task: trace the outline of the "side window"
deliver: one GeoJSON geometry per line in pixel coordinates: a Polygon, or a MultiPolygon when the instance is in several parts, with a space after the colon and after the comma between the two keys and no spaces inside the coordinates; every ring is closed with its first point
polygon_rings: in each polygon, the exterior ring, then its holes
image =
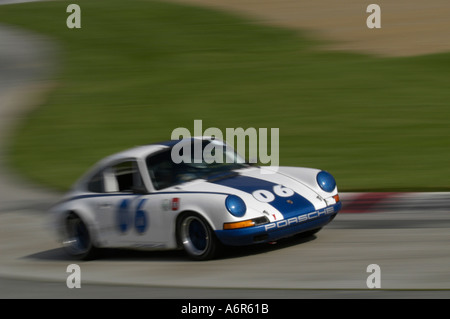
{"type": "Polygon", "coordinates": [[[112,166],[111,174],[112,172],[115,182],[114,188],[118,189],[109,191],[128,192],[132,192],[133,190],[138,188],[141,189],[143,188],[143,182],[136,163],[135,161],[126,161],[112,166]]]}
{"type": "Polygon", "coordinates": [[[88,191],[97,193],[101,193],[104,192],[104,184],[103,171],[101,171],[97,173],[88,181],[87,187],[88,191]]]}
{"type": "Polygon", "coordinates": [[[125,161],[102,170],[95,174],[87,183],[87,187],[88,191],[96,193],[123,192],[132,192],[133,190],[145,188],[139,171],[135,161],[125,161]]]}
{"type": "Polygon", "coordinates": [[[175,181],[174,171],[175,165],[171,159],[171,150],[167,151],[163,151],[155,155],[153,155],[147,158],[147,167],[154,187],[158,190],[169,187],[175,184],[176,180],[175,181]]]}

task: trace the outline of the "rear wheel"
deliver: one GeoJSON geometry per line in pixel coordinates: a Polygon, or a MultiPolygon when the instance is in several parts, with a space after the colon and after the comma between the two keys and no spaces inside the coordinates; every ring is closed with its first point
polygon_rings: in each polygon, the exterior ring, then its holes
{"type": "Polygon", "coordinates": [[[220,244],[219,243],[212,229],[203,217],[193,213],[191,213],[181,217],[178,224],[178,238],[186,253],[194,260],[207,260],[212,259],[216,256],[220,244]]]}
{"type": "Polygon", "coordinates": [[[97,252],[97,248],[93,245],[90,233],[88,228],[84,221],[77,215],[72,213],[66,218],[66,235],[63,241],[63,246],[66,252],[70,255],[78,259],[86,260],[91,259],[95,257],[97,252]]]}

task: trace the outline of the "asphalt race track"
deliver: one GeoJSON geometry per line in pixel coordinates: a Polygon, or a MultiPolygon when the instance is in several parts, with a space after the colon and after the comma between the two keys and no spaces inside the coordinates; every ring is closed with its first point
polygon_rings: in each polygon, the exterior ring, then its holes
{"type": "MultiPolygon", "coordinates": [[[[34,106],[36,101],[51,84],[43,80],[48,74],[50,53],[46,39],[37,39],[27,34],[2,27],[0,31],[0,43],[9,43],[0,47],[0,113],[1,117],[0,144],[1,175],[0,188],[0,298],[246,298],[450,298],[450,212],[446,204],[450,201],[447,194],[435,195],[440,205],[430,205],[411,199],[411,204],[388,207],[370,212],[339,214],[331,224],[316,235],[306,239],[292,238],[275,244],[229,250],[219,259],[206,262],[194,262],[187,259],[182,252],[140,252],[117,250],[107,250],[100,260],[81,262],[68,258],[54,239],[45,210],[59,196],[28,184],[4,168],[4,151],[8,134],[27,109],[34,106]],[[74,263],[81,267],[81,289],[70,289],[66,286],[67,266],[74,263]],[[366,282],[369,275],[366,268],[372,264],[380,265],[381,272],[381,288],[368,289],[366,282]]],[[[347,201],[343,195],[344,207],[347,201]]]]}
{"type": "Polygon", "coordinates": [[[448,245],[450,221],[446,211],[399,211],[364,214],[341,214],[325,229],[308,239],[293,238],[269,245],[229,250],[220,259],[206,262],[194,262],[187,259],[182,252],[145,252],[118,250],[107,250],[99,261],[79,262],[67,257],[46,228],[45,213],[32,209],[21,209],[1,213],[1,271],[0,275],[1,297],[30,297],[121,298],[125,296],[133,298],[225,298],[231,296],[242,298],[293,298],[304,297],[373,298],[450,297],[449,280],[450,250],[448,245]],[[81,267],[82,289],[70,289],[66,287],[67,265],[76,263],[81,267]],[[381,269],[381,289],[368,290],[366,283],[368,275],[367,266],[371,264],[378,264],[381,269]]]}

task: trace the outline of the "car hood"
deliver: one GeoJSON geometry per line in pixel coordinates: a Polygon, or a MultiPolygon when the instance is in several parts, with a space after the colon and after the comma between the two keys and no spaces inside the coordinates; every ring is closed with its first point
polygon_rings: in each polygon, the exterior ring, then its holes
{"type": "Polygon", "coordinates": [[[172,188],[172,191],[193,192],[202,192],[228,194],[236,195],[242,198],[251,207],[261,210],[269,207],[283,214],[284,218],[288,218],[293,214],[306,213],[326,207],[326,201],[314,190],[299,180],[288,175],[277,172],[263,173],[264,168],[251,167],[253,168],[243,169],[237,171],[214,175],[207,180],[197,180],[182,184],[172,188]],[[254,192],[268,195],[273,194],[271,201],[257,200],[254,192]],[[276,188],[281,188],[290,188],[294,193],[284,194],[279,195],[276,188]]]}

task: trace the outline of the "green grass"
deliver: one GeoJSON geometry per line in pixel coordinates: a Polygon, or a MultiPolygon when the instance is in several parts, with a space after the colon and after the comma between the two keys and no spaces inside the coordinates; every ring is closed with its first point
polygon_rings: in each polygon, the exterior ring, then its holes
{"type": "Polygon", "coordinates": [[[43,104],[27,118],[16,132],[10,151],[10,164],[33,180],[58,189],[67,189],[76,178],[95,162],[108,154],[136,145],[170,139],[172,129],[184,126],[193,132],[194,119],[203,119],[203,127],[234,128],[280,128],[280,161],[282,165],[324,168],[335,175],[341,191],[390,190],[450,190],[450,53],[408,58],[380,58],[350,53],[322,52],[315,49],[315,41],[296,31],[254,24],[243,18],[207,9],[150,1],[77,1],[81,8],[82,29],[67,29],[66,24],[68,2],[46,2],[1,6],[0,21],[33,30],[53,38],[61,47],[61,70],[55,75],[58,85],[43,104]]]}

